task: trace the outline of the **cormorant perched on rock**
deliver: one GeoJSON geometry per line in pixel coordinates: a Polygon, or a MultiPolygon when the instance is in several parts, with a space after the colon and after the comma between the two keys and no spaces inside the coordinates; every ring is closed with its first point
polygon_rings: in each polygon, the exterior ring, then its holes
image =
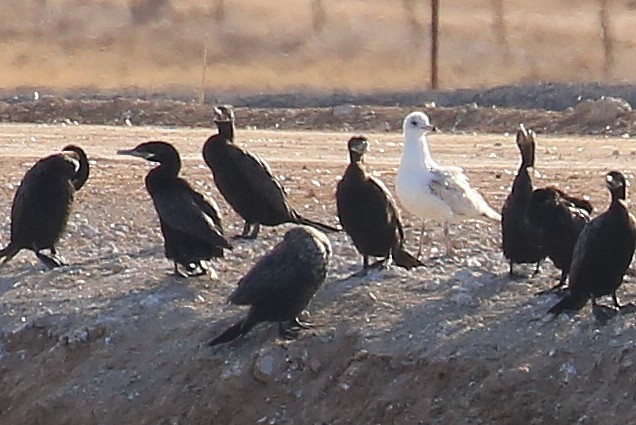
{"type": "Polygon", "coordinates": [[[215,107],[215,122],[218,127],[218,133],[210,137],[205,143],[203,149],[203,156],[206,163],[211,169],[215,183],[222,195],[232,207],[245,221],[244,229],[240,237],[251,239],[256,239],[261,225],[275,226],[284,223],[293,223],[309,225],[324,231],[338,231],[339,229],[313,221],[302,216],[289,204],[284,190],[280,183],[273,175],[267,163],[258,156],[249,152],[234,144],[234,114],[232,109],[228,106],[215,107]]]}
{"type": "Polygon", "coordinates": [[[528,222],[527,213],[528,206],[533,190],[533,185],[530,168],[534,167],[535,153],[535,133],[531,129],[527,129],[520,123],[516,136],[516,142],[521,154],[521,164],[513,183],[511,191],[504,204],[501,212],[502,220],[502,245],[504,256],[508,259],[510,268],[509,273],[513,276],[513,265],[521,263],[536,263],[535,273],[538,273],[541,260],[548,256],[540,243],[540,239],[537,234],[537,230],[528,222]]]}
{"type": "Polygon", "coordinates": [[[294,228],[288,231],[281,242],[255,264],[239,282],[238,286],[228,298],[228,302],[237,305],[251,305],[250,309],[246,317],[209,342],[211,346],[232,341],[245,334],[257,324],[266,321],[279,322],[279,333],[282,337],[289,338],[295,337],[298,329],[309,326],[299,321],[298,316],[308,305],[314,295],[325,280],[331,252],[331,245],[326,235],[317,230],[304,226],[294,228]]]}
{"type": "Polygon", "coordinates": [[[430,122],[428,116],[422,112],[412,112],[403,120],[404,148],[396,179],[396,189],[398,197],[405,208],[423,221],[417,258],[420,258],[426,224],[429,220],[443,222],[446,251],[449,256],[453,249],[449,232],[449,223],[463,220],[478,219],[487,219],[498,222],[502,220],[500,214],[492,209],[480,194],[470,186],[467,177],[459,167],[439,165],[431,155],[426,136],[428,132],[438,130],[430,122]]]}
{"type": "Polygon", "coordinates": [[[569,293],[547,312],[555,317],[565,310],[579,310],[591,299],[595,316],[600,322],[604,322],[616,313],[616,309],[596,304],[596,298],[611,294],[615,307],[633,312],[634,304],[620,305],[615,292],[621,284],[625,273],[632,259],[636,241],[636,229],[634,217],[630,214],[625,204],[626,192],[626,180],[620,172],[612,171],[606,175],[606,185],[611,194],[611,202],[608,210],[598,216],[588,223],[581,233],[575,247],[570,274],[569,293]]]}
{"type": "Polygon", "coordinates": [[[90,167],[88,159],[86,154],[84,150],[80,147],[76,145],[71,144],[66,146],[62,149],[64,151],[75,152],[78,158],[79,162],[79,169],[76,174],[72,181],[74,187],[76,191],[81,189],[88,179],[90,172],[90,167]]]}
{"type": "Polygon", "coordinates": [[[409,269],[422,264],[403,249],[404,233],[399,213],[391,194],[382,182],[367,173],[364,164],[364,154],[369,151],[369,145],[367,139],[361,136],[351,137],[348,143],[350,162],[341,181],[337,185],[336,197],[339,219],[344,229],[352,239],[354,244],[363,257],[363,269],[369,269],[369,256],[382,257],[375,265],[381,265],[392,256],[397,265],[409,269]]]}
{"type": "Polygon", "coordinates": [[[230,242],[225,238],[218,208],[211,200],[207,200],[178,175],[181,165],[179,154],[173,146],[166,142],[155,141],[143,143],[130,150],[119,150],[118,154],[135,156],[161,164],[149,172],[145,179],[145,183],[159,217],[161,228],[164,238],[165,256],[174,261],[174,273],[183,277],[198,276],[210,271],[204,261],[224,256],[224,249],[232,249],[230,242]],[[186,272],[179,271],[179,264],[185,268],[186,272]]]}
{"type": "MultiPolygon", "coordinates": [[[[72,206],[75,190],[75,184],[83,178],[80,174],[80,159],[76,152],[67,151],[39,159],[26,173],[14,197],[11,213],[11,240],[8,246],[0,251],[0,258],[4,258],[1,264],[5,264],[10,260],[22,249],[29,249],[35,252],[36,256],[49,268],[57,267],[65,265],[63,258],[58,255],[55,246],[65,230],[72,206]],[[44,249],[50,250],[50,256],[42,253],[44,249]]],[[[84,185],[83,181],[77,187],[84,185]]]]}
{"type": "Polygon", "coordinates": [[[592,210],[592,206],[588,201],[571,196],[554,187],[535,189],[530,198],[527,213],[530,224],[534,227],[547,256],[551,259],[555,267],[562,271],[559,283],[547,291],[539,293],[552,292],[560,288],[564,285],[570,270],[573,251],[578,238],[586,223],[590,221],[590,214],[592,210]]]}

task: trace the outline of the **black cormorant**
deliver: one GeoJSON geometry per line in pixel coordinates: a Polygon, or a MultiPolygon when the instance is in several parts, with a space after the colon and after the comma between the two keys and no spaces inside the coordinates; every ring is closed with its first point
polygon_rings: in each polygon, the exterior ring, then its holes
{"type": "Polygon", "coordinates": [[[361,136],[356,136],[349,139],[348,146],[350,158],[350,163],[337,187],[336,196],[338,215],[343,228],[348,233],[357,249],[363,256],[363,269],[369,269],[369,256],[382,257],[375,265],[382,265],[391,256],[397,265],[409,269],[423,264],[403,249],[404,233],[399,213],[391,194],[382,182],[367,173],[364,164],[364,154],[369,151],[369,145],[367,139],[361,136]]]}
{"type": "Polygon", "coordinates": [[[626,181],[621,172],[613,171],[606,174],[606,185],[611,194],[611,202],[608,210],[598,216],[588,223],[581,233],[575,247],[569,279],[569,293],[547,312],[555,316],[566,310],[579,310],[591,299],[595,316],[603,323],[616,312],[613,308],[597,305],[596,300],[600,296],[611,295],[615,306],[618,310],[629,306],[628,310],[634,311],[634,304],[620,305],[617,297],[616,292],[632,259],[636,241],[636,228],[634,218],[629,212],[625,204],[626,192],[626,181]]]}
{"type": "Polygon", "coordinates": [[[287,338],[296,337],[296,330],[308,326],[298,320],[298,315],[306,308],[316,292],[325,280],[331,251],[331,245],[326,235],[317,230],[305,226],[294,228],[288,231],[281,242],[255,264],[239,282],[238,286],[228,298],[228,303],[251,306],[246,317],[209,342],[211,346],[232,341],[245,334],[258,323],[266,321],[278,322],[280,336],[287,338]]]}
{"type": "Polygon", "coordinates": [[[175,274],[186,277],[204,274],[209,269],[204,261],[224,256],[224,249],[232,249],[230,242],[224,237],[220,214],[216,205],[211,200],[207,200],[178,175],[181,165],[179,154],[172,145],[159,141],[145,142],[130,150],[119,150],[118,154],[135,156],[161,164],[149,172],[145,179],[145,183],[159,217],[161,229],[164,237],[165,256],[173,261],[175,274]],[[186,269],[185,273],[178,269],[180,264],[186,269]]]}
{"type": "Polygon", "coordinates": [[[501,212],[502,220],[502,247],[505,258],[509,261],[509,273],[513,276],[513,265],[521,263],[536,263],[535,274],[538,273],[541,260],[547,256],[545,250],[540,244],[540,239],[537,234],[537,230],[528,222],[527,209],[533,190],[533,185],[530,168],[534,167],[535,155],[535,134],[533,130],[525,128],[521,123],[516,135],[516,142],[521,154],[521,164],[513,183],[511,191],[504,204],[501,212]]]}
{"type": "Polygon", "coordinates": [[[75,190],[75,182],[78,178],[78,173],[80,169],[80,159],[75,152],[65,151],[39,160],[25,174],[14,197],[11,213],[11,240],[8,246],[0,251],[0,258],[3,258],[2,266],[10,260],[22,249],[29,249],[35,252],[36,256],[49,268],[65,265],[63,258],[58,255],[55,246],[63,234],[66,227],[72,206],[75,190]],[[50,250],[50,256],[42,253],[44,249],[50,250]]]}
{"type": "Polygon", "coordinates": [[[309,225],[324,231],[338,231],[339,229],[313,221],[302,216],[289,204],[284,190],[280,183],[273,175],[267,163],[261,158],[234,144],[234,114],[232,109],[228,106],[215,107],[215,122],[218,128],[218,133],[210,137],[203,146],[203,156],[206,163],[212,171],[214,181],[222,195],[232,207],[245,221],[244,229],[240,237],[252,239],[256,238],[261,225],[275,226],[284,223],[293,223],[309,225]]]}
{"type": "Polygon", "coordinates": [[[540,238],[540,242],[548,256],[556,267],[562,271],[559,282],[549,290],[540,293],[552,292],[563,287],[568,276],[570,269],[574,247],[580,234],[587,222],[589,222],[592,206],[588,201],[568,195],[553,186],[534,190],[530,198],[527,212],[529,221],[537,230],[537,234],[540,238]]]}

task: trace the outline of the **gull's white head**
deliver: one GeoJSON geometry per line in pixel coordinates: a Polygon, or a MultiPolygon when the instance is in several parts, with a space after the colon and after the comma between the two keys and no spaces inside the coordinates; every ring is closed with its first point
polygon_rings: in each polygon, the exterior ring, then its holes
{"type": "Polygon", "coordinates": [[[419,112],[413,112],[406,116],[403,122],[403,132],[405,135],[410,134],[417,134],[418,137],[432,131],[437,131],[436,127],[430,124],[429,117],[425,113],[417,111],[419,112]]]}

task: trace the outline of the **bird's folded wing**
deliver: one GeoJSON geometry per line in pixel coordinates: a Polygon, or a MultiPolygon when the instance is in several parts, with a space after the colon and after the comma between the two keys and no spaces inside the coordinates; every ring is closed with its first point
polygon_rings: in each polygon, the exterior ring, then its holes
{"type": "Polygon", "coordinates": [[[467,177],[462,172],[457,172],[458,168],[454,167],[451,169],[447,169],[430,171],[429,188],[431,193],[449,206],[456,215],[474,215],[477,207],[481,202],[485,202],[479,193],[470,188],[467,177]]]}
{"type": "Polygon", "coordinates": [[[290,209],[285,197],[286,193],[280,182],[274,176],[268,164],[261,158],[258,155],[242,150],[237,149],[229,151],[229,155],[233,157],[233,163],[237,165],[235,172],[241,175],[242,179],[252,190],[257,195],[273,209],[281,208],[290,209]]]}
{"type": "Polygon", "coordinates": [[[187,192],[181,191],[174,191],[171,196],[162,196],[153,198],[154,203],[161,220],[163,224],[175,230],[189,235],[195,238],[205,240],[217,245],[229,247],[229,241],[224,237],[211,218],[202,212],[200,208],[187,192]]]}
{"type": "Polygon", "coordinates": [[[214,200],[205,197],[201,194],[190,188],[188,188],[191,196],[193,200],[203,213],[212,219],[218,229],[219,229],[223,232],[222,222],[218,206],[214,200]]]}
{"type": "Polygon", "coordinates": [[[303,270],[306,266],[298,261],[298,256],[291,250],[287,248],[284,242],[275,247],[272,251],[258,261],[239,282],[238,286],[230,296],[229,301],[237,305],[251,304],[257,301],[277,296],[276,294],[298,283],[298,276],[303,274],[303,270]]]}

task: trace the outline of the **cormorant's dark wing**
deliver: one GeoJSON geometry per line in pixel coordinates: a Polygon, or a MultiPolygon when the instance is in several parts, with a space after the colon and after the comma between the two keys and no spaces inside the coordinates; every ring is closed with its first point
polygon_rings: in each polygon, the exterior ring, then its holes
{"type": "Polygon", "coordinates": [[[153,201],[159,216],[163,224],[175,230],[191,236],[194,238],[206,240],[213,244],[226,248],[231,248],[231,244],[223,235],[220,229],[216,227],[215,222],[202,211],[197,202],[194,201],[190,193],[192,190],[185,181],[181,181],[182,185],[176,185],[163,191],[157,196],[153,196],[153,201]]]}
{"type": "Polygon", "coordinates": [[[395,200],[388,189],[381,180],[371,176],[369,178],[369,188],[375,192],[374,198],[375,197],[385,203],[388,221],[396,227],[398,231],[400,242],[404,239],[404,232],[399,211],[397,210],[395,200]]]}
{"type": "Polygon", "coordinates": [[[212,219],[218,229],[223,233],[222,221],[219,209],[217,204],[211,198],[207,198],[190,187],[188,187],[191,196],[194,201],[198,206],[202,212],[212,219]]]}
{"type": "Polygon", "coordinates": [[[243,181],[252,189],[252,193],[256,194],[272,209],[279,210],[280,214],[291,215],[291,209],[287,202],[285,190],[280,183],[274,176],[268,164],[261,158],[257,155],[246,151],[233,145],[232,148],[227,150],[227,154],[232,162],[236,166],[235,172],[241,175],[243,181]]]}
{"type": "Polygon", "coordinates": [[[239,282],[237,287],[227,300],[233,304],[242,305],[246,305],[255,303],[272,297],[297,283],[306,273],[307,265],[298,260],[298,255],[284,242],[274,247],[272,251],[258,261],[239,282]]]}
{"type": "Polygon", "coordinates": [[[559,205],[559,210],[557,214],[557,218],[564,228],[570,229],[572,231],[579,233],[590,219],[589,213],[586,208],[582,208],[568,200],[569,199],[561,198],[559,205]]]}
{"type": "Polygon", "coordinates": [[[593,210],[592,204],[588,201],[584,199],[569,195],[557,188],[553,187],[554,190],[558,193],[560,197],[568,201],[572,205],[577,208],[587,211],[588,214],[591,214],[593,210]]]}

